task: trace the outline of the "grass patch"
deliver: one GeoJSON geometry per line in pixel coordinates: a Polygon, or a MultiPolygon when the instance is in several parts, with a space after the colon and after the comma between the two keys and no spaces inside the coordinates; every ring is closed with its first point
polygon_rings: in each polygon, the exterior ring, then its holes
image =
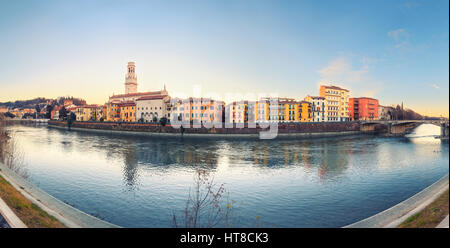
{"type": "Polygon", "coordinates": [[[401,224],[397,227],[402,228],[433,228],[437,226],[449,213],[449,190],[447,190],[433,202],[420,212],[411,216],[401,224]]]}
{"type": "Polygon", "coordinates": [[[50,215],[35,204],[26,198],[19,192],[7,181],[0,175],[0,196],[13,211],[24,223],[27,227],[34,228],[61,228],[65,227],[62,223],[57,220],[54,216],[50,215]]]}

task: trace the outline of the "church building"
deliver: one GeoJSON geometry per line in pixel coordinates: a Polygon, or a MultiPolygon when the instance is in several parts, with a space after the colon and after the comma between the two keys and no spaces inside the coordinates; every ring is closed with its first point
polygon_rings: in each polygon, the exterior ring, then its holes
{"type": "Polygon", "coordinates": [[[168,93],[165,86],[163,90],[157,91],[142,92],[138,92],[138,86],[136,73],[135,68],[135,62],[129,62],[127,68],[127,73],[125,79],[125,94],[114,95],[109,97],[109,102],[111,103],[130,102],[134,102],[141,97],[168,96],[168,93]]]}

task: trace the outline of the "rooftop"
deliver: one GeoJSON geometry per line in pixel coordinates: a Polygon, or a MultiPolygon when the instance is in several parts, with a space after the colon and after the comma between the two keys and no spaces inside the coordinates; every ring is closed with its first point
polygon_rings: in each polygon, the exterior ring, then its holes
{"type": "Polygon", "coordinates": [[[152,96],[147,96],[141,97],[137,99],[136,100],[136,101],[147,100],[156,100],[163,99],[167,97],[167,95],[154,95],[152,96]]]}
{"type": "Polygon", "coordinates": [[[137,96],[135,97],[142,96],[147,96],[160,95],[167,96],[167,92],[162,90],[161,91],[147,92],[134,93],[126,94],[122,94],[110,96],[110,99],[121,98],[126,97],[130,97],[137,96]]]}

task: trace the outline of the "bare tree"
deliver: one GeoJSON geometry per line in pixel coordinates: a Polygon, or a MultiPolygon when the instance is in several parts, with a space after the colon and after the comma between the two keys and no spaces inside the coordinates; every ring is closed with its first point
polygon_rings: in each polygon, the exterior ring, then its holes
{"type": "Polygon", "coordinates": [[[28,173],[25,167],[24,158],[23,152],[19,148],[16,139],[7,132],[6,129],[3,118],[0,118],[0,161],[4,164],[9,168],[21,176],[25,178],[29,177],[28,173]]]}
{"type": "Polygon", "coordinates": [[[224,188],[224,184],[216,185],[208,170],[199,168],[197,168],[194,177],[194,185],[193,189],[189,191],[189,196],[185,208],[182,212],[181,217],[179,222],[175,213],[173,215],[173,224],[175,227],[194,228],[209,228],[221,225],[226,227],[230,227],[232,223],[230,222],[231,218],[232,202],[228,198],[224,199],[225,194],[229,195],[224,188]]]}

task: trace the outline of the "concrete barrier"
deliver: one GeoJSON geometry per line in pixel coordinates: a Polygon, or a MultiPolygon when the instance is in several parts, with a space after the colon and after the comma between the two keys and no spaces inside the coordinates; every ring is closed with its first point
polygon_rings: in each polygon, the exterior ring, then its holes
{"type": "Polygon", "coordinates": [[[49,214],[52,215],[65,225],[72,228],[117,228],[118,226],[99,219],[81,211],[59,200],[40,189],[1,163],[0,164],[0,174],[25,197],[40,207],[49,214]]]}
{"type": "Polygon", "coordinates": [[[375,215],[368,218],[362,220],[350,225],[344,226],[344,228],[394,228],[403,223],[406,219],[415,214],[419,212],[431,203],[436,199],[444,192],[449,188],[449,173],[425,189],[404,201],[394,206],[375,215]]]}
{"type": "Polygon", "coordinates": [[[27,228],[27,227],[17,216],[1,198],[0,199],[0,220],[2,216],[3,216],[7,224],[12,228],[27,228]]]}
{"type": "MultiPolygon", "coordinates": [[[[153,124],[132,123],[76,122],[71,126],[70,130],[92,132],[108,134],[118,134],[138,136],[173,137],[206,138],[246,138],[259,139],[259,132],[264,130],[260,128],[217,128],[213,129],[199,128],[186,128],[183,134],[179,130],[169,126],[163,127],[153,124]]],[[[311,123],[279,124],[276,139],[283,138],[304,138],[327,137],[362,134],[360,130],[359,123],[353,122],[326,123],[311,123]]],[[[60,121],[50,121],[48,126],[54,128],[68,130],[67,123],[60,121]]]]}

